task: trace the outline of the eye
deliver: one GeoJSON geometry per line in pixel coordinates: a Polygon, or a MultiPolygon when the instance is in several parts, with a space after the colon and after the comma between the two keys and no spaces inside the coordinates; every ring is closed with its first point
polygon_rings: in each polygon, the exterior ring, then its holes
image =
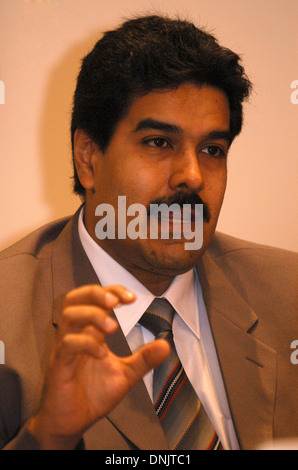
{"type": "Polygon", "coordinates": [[[224,151],[223,149],[219,147],[214,145],[210,145],[202,149],[201,152],[206,153],[211,156],[215,158],[221,158],[226,156],[224,151]]]}
{"type": "Polygon", "coordinates": [[[155,137],[157,138],[152,138],[145,141],[144,141],[148,146],[156,148],[169,148],[171,147],[169,143],[166,139],[159,137],[155,137]]]}

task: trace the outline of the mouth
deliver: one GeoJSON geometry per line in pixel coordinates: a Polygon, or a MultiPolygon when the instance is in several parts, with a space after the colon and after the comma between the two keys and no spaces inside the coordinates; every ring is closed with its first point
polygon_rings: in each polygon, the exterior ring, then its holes
{"type": "Polygon", "coordinates": [[[196,223],[196,219],[198,216],[198,212],[194,208],[190,207],[184,208],[174,210],[164,215],[160,213],[157,215],[158,223],[158,230],[161,238],[179,239],[190,238],[195,235],[196,223]]]}
{"type": "MultiPolygon", "coordinates": [[[[204,222],[209,223],[211,219],[211,215],[209,207],[207,203],[202,200],[200,196],[195,193],[189,195],[184,193],[177,193],[174,197],[170,198],[162,197],[158,198],[151,202],[147,209],[147,215],[157,217],[155,210],[154,210],[152,215],[152,207],[156,208],[157,207],[167,206],[168,210],[171,208],[170,216],[170,220],[177,223],[184,218],[186,223],[194,222],[197,213],[197,209],[198,205],[202,205],[202,214],[204,222]]],[[[166,221],[169,214],[166,214],[166,221]]]]}

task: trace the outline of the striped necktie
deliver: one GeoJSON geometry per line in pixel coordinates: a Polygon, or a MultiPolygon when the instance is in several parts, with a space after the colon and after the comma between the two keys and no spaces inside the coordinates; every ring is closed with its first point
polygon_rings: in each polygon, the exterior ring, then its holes
{"type": "Polygon", "coordinates": [[[222,450],[222,446],[206,413],[199,399],[186,375],[182,365],[177,354],[173,339],[172,324],[175,311],[167,300],[158,298],[154,300],[139,322],[143,326],[153,333],[156,339],[162,338],[168,341],[171,347],[171,352],[168,358],[159,366],[154,370],[153,383],[153,399],[156,412],[172,450],[222,450]]]}

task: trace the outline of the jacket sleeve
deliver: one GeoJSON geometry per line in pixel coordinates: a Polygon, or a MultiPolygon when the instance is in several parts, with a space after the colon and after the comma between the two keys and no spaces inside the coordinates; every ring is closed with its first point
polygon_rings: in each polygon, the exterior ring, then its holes
{"type": "MultiPolygon", "coordinates": [[[[27,427],[27,423],[21,425],[21,398],[22,394],[21,385],[18,374],[14,370],[3,364],[0,364],[0,450],[40,450],[38,443],[34,437],[29,431],[27,427]]],[[[85,450],[84,440],[82,439],[74,450],[85,450]]]]}
{"type": "MultiPolygon", "coordinates": [[[[4,364],[0,364],[0,448],[2,449],[14,438],[18,441],[17,434],[20,427],[21,405],[21,399],[22,393],[20,380],[18,374],[12,369],[4,364]]],[[[24,440],[26,432],[22,431],[20,437],[23,442],[24,440]]],[[[32,441],[30,445],[32,445],[32,441]]]]}
{"type": "Polygon", "coordinates": [[[37,442],[35,439],[27,429],[27,426],[25,425],[16,436],[5,445],[2,449],[3,450],[40,450],[37,442]]]}

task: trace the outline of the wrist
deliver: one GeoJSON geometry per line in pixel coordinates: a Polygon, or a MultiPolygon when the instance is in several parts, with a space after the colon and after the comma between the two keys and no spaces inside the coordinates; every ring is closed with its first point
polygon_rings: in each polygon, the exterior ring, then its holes
{"type": "Polygon", "coordinates": [[[41,415],[37,414],[37,415],[31,418],[27,425],[27,429],[36,441],[40,450],[74,450],[77,446],[82,438],[82,436],[62,436],[50,429],[50,427],[45,419],[41,415]]]}

